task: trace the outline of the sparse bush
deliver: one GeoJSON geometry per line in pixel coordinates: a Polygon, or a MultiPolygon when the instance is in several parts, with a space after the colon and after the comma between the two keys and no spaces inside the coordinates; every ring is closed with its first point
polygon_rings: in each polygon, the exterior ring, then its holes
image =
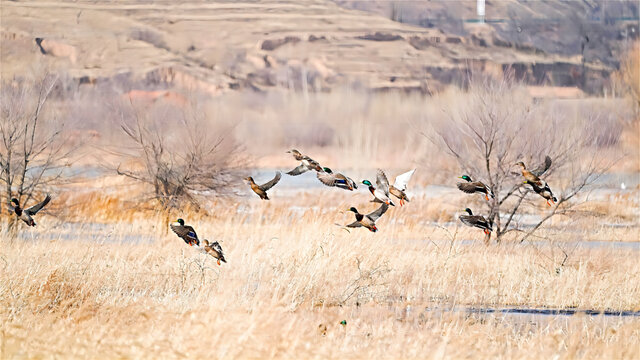
{"type": "MultiPolygon", "coordinates": [[[[482,81],[474,80],[465,96],[466,104],[457,103],[455,107],[446,109],[446,120],[432,124],[433,128],[423,134],[447,152],[458,164],[462,172],[469,175],[474,179],[482,181],[493,190],[495,197],[486,202],[488,210],[487,219],[493,223],[493,229],[498,241],[505,235],[513,231],[524,233],[522,240],[526,239],[554,215],[567,213],[572,206],[567,202],[594,182],[611,163],[600,162],[596,156],[598,145],[605,146],[612,140],[607,131],[614,130],[591,118],[572,120],[564,118],[554,109],[541,102],[536,103],[527,95],[526,89],[508,79],[501,80],[486,79],[482,81]],[[519,167],[513,167],[517,161],[524,161],[530,170],[539,167],[547,155],[552,159],[552,165],[542,178],[549,179],[553,174],[557,176],[547,181],[558,200],[555,206],[532,227],[525,229],[518,224],[517,219],[525,206],[543,200],[524,185],[519,167]],[[530,193],[532,202],[526,201],[530,193]]],[[[485,242],[489,241],[491,235],[486,235],[485,242]]]]}
{"type": "Polygon", "coordinates": [[[198,209],[202,195],[223,195],[231,192],[238,179],[232,170],[238,147],[230,134],[224,132],[203,109],[195,104],[170,104],[160,100],[156,103],[145,106],[130,99],[129,106],[123,105],[118,108],[121,128],[127,144],[120,148],[120,153],[127,162],[118,166],[116,170],[118,174],[151,186],[153,196],[165,210],[189,203],[198,209]]]}
{"type": "MultiPolygon", "coordinates": [[[[62,181],[62,169],[67,166],[67,159],[75,149],[62,135],[64,124],[51,109],[47,108],[48,100],[58,80],[57,76],[47,74],[34,81],[15,78],[11,81],[2,83],[2,96],[0,102],[0,180],[4,185],[0,194],[9,203],[14,196],[23,204],[28,203],[36,193],[62,181]]],[[[9,217],[9,229],[13,229],[14,217],[9,217]]]]}

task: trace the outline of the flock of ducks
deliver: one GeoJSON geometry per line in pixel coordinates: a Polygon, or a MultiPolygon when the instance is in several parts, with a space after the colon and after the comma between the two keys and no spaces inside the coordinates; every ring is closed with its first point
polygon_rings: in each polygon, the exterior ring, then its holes
{"type": "MultiPolygon", "coordinates": [[[[372,232],[378,232],[375,222],[386,213],[390,206],[396,206],[390,196],[397,198],[400,206],[410,201],[406,193],[407,184],[416,170],[414,169],[397,176],[393,185],[390,185],[384,170],[377,169],[376,186],[366,179],[360,182],[368,187],[369,192],[374,196],[371,202],[382,204],[374,211],[367,214],[361,214],[354,206],[346,210],[355,214],[355,221],[344,227],[353,228],[363,227],[372,232]]],[[[294,149],[287,152],[300,162],[298,166],[285,174],[292,176],[297,176],[309,171],[315,171],[317,179],[324,185],[351,191],[358,188],[356,182],[343,174],[334,172],[330,168],[321,166],[318,162],[294,149]]],[[[198,248],[203,252],[212,256],[216,259],[218,265],[226,261],[222,248],[217,241],[212,243],[205,239],[201,242],[194,228],[185,224],[184,220],[180,218],[170,225],[171,230],[187,244],[198,248]]],[[[546,182],[540,178],[551,167],[551,158],[547,156],[543,165],[533,170],[528,170],[522,161],[515,164],[521,167],[521,173],[524,178],[524,183],[530,185],[532,190],[548,201],[547,205],[551,206],[550,201],[554,204],[557,200],[546,182]]],[[[47,194],[43,201],[31,207],[23,209],[17,199],[13,198],[9,210],[29,226],[35,226],[34,216],[51,201],[51,197],[47,194]]],[[[464,181],[457,184],[458,190],[469,194],[482,193],[486,200],[495,199],[495,195],[489,186],[480,181],[473,181],[469,175],[463,175],[458,177],[464,181]]],[[[491,233],[493,226],[492,220],[488,219],[481,215],[474,215],[471,209],[466,208],[463,215],[459,215],[459,220],[465,225],[482,229],[487,236],[491,233]]],[[[255,193],[263,200],[270,200],[266,192],[276,185],[282,178],[281,172],[277,171],[274,178],[268,182],[261,185],[256,184],[251,176],[244,179],[255,193]]]]}

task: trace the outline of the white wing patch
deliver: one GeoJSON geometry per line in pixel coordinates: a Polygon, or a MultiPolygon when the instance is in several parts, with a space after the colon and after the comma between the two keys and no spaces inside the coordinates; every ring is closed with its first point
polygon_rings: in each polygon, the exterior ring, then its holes
{"type": "Polygon", "coordinates": [[[413,174],[416,170],[417,169],[414,169],[397,176],[396,178],[393,186],[398,189],[402,191],[405,191],[408,183],[413,174]]]}

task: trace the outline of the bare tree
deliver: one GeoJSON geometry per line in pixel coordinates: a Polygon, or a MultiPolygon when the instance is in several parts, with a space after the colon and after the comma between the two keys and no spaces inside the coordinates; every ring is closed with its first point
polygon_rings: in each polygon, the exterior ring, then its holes
{"type": "MultiPolygon", "coordinates": [[[[496,197],[486,202],[488,218],[493,224],[493,232],[499,241],[506,234],[513,232],[522,234],[520,240],[524,241],[555,215],[568,213],[575,204],[569,202],[596,180],[611,164],[597,157],[597,139],[606,128],[598,127],[594,118],[576,119],[562,118],[560,110],[550,105],[531,99],[524,88],[514,83],[508,77],[503,80],[486,79],[482,81],[473,80],[465,98],[466,102],[446,110],[446,121],[435,124],[432,131],[423,132],[424,136],[443,148],[455,159],[462,171],[490,187],[496,197]],[[530,168],[537,168],[547,155],[552,159],[551,166],[544,176],[558,200],[552,208],[532,225],[520,224],[518,220],[525,208],[545,203],[544,199],[532,191],[530,185],[525,185],[516,162],[522,161],[530,168]]],[[[484,237],[488,244],[491,235],[484,237]]]]}
{"type": "Polygon", "coordinates": [[[225,194],[234,188],[237,178],[234,171],[234,164],[238,149],[230,134],[213,134],[213,121],[194,103],[174,104],[159,103],[148,106],[142,106],[130,100],[128,105],[120,106],[117,110],[122,131],[126,138],[125,147],[119,151],[129,162],[129,166],[119,165],[116,170],[118,174],[150,186],[152,198],[158,201],[162,209],[167,210],[188,203],[199,209],[203,196],[225,194]]]}
{"type": "MultiPolygon", "coordinates": [[[[26,203],[38,192],[43,188],[54,184],[60,181],[62,176],[62,169],[68,165],[66,160],[74,148],[64,141],[62,136],[63,123],[50,111],[46,111],[45,107],[58,80],[57,76],[47,74],[34,81],[16,78],[2,84],[2,95],[0,103],[1,118],[0,125],[0,179],[4,184],[2,195],[8,204],[12,198],[16,198],[22,203],[26,203]]],[[[9,217],[9,229],[13,229],[13,217],[9,217]]]]}

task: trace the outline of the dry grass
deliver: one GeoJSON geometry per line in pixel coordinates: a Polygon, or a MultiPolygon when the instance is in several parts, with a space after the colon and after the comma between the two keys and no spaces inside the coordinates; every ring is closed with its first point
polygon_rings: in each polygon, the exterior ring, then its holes
{"type": "MultiPolygon", "coordinates": [[[[97,230],[82,224],[75,229],[61,226],[61,220],[43,216],[37,230],[24,230],[26,240],[0,241],[0,302],[2,358],[66,357],[121,358],[149,357],[176,358],[299,358],[322,357],[373,358],[459,358],[463,357],[526,358],[638,358],[640,322],[636,319],[575,316],[566,318],[519,318],[426,310],[456,306],[509,306],[625,310],[640,310],[640,267],[636,257],[623,250],[568,248],[561,245],[481,245],[479,232],[454,225],[438,228],[416,216],[430,207],[425,199],[417,199],[408,206],[391,210],[394,216],[381,218],[377,235],[360,228],[348,233],[332,223],[349,221],[351,216],[338,212],[347,206],[338,192],[319,200],[312,194],[275,197],[270,203],[251,198],[230,205],[223,201],[213,204],[209,215],[179,214],[195,226],[200,236],[221,241],[229,262],[218,268],[212,258],[199,254],[166,231],[164,215],[143,211],[118,211],[123,203],[104,200],[98,206],[109,210],[94,217],[108,225],[97,230]],[[116,223],[117,212],[134,214],[127,218],[134,223],[116,223]],[[459,240],[478,238],[477,244],[471,246],[459,240]],[[76,236],[76,241],[66,241],[67,236],[76,236]],[[563,265],[564,249],[569,255],[563,265]]],[[[355,204],[365,209],[374,207],[363,198],[355,204]]]]}

